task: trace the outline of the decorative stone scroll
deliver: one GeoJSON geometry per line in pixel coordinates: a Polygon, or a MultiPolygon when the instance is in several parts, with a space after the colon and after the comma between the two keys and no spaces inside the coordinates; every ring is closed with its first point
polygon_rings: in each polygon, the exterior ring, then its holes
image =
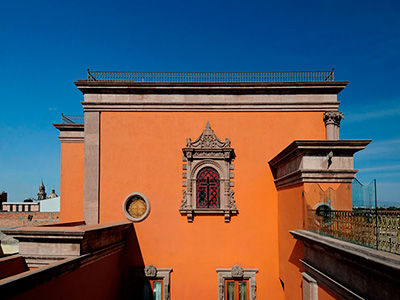
{"type": "Polygon", "coordinates": [[[182,148],[183,154],[183,198],[179,210],[182,215],[186,215],[188,222],[192,222],[194,214],[223,214],[225,217],[225,222],[230,222],[231,215],[238,214],[234,198],[234,192],[231,188],[234,184],[232,180],[234,176],[233,172],[234,168],[232,163],[235,157],[234,149],[231,146],[230,140],[227,137],[224,142],[219,139],[211,128],[210,123],[207,121],[206,127],[198,138],[192,142],[191,138],[186,138],[186,147],[182,148]],[[196,205],[196,181],[197,175],[204,167],[210,167],[217,171],[219,175],[219,208],[198,208],[196,205]]]}
{"type": "Polygon", "coordinates": [[[245,269],[238,265],[234,265],[231,269],[216,269],[218,276],[218,289],[219,293],[218,298],[220,300],[224,300],[225,292],[225,280],[248,280],[249,284],[249,300],[256,300],[256,292],[257,288],[256,283],[256,274],[258,271],[258,269],[245,269]]]}

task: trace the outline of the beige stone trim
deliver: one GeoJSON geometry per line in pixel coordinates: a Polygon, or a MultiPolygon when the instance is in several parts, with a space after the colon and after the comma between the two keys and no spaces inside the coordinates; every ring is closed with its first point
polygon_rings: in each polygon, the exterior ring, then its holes
{"type": "Polygon", "coordinates": [[[318,285],[316,280],[306,273],[304,272],[302,272],[302,279],[303,277],[302,284],[303,296],[303,300],[318,300],[318,285]]]}
{"type": "Polygon", "coordinates": [[[99,189],[100,167],[100,112],[85,112],[84,117],[85,126],[84,137],[84,194],[83,205],[84,219],[87,224],[97,224],[99,221],[99,189]]]}
{"type": "Polygon", "coordinates": [[[84,132],[82,131],[60,131],[59,140],[63,143],[83,143],[84,141],[84,132]]]}

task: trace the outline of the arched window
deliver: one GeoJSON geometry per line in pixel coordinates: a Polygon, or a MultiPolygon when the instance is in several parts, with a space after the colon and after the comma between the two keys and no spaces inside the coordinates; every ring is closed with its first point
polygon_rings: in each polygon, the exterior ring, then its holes
{"type": "Polygon", "coordinates": [[[219,188],[220,184],[219,176],[218,172],[214,169],[210,167],[204,167],[198,174],[196,179],[197,187],[197,208],[219,208],[220,206],[219,188]]]}

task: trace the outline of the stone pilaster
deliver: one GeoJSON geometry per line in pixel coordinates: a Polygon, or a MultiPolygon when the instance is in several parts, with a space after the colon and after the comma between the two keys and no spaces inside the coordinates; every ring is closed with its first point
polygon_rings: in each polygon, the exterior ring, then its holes
{"type": "Polygon", "coordinates": [[[318,286],[317,281],[308,274],[304,272],[302,274],[303,282],[302,280],[303,300],[318,300],[318,286]]]}
{"type": "Polygon", "coordinates": [[[338,111],[328,111],[324,113],[323,121],[324,119],[326,130],[326,139],[329,140],[339,140],[339,133],[340,123],[343,118],[344,120],[344,114],[338,111]]]}

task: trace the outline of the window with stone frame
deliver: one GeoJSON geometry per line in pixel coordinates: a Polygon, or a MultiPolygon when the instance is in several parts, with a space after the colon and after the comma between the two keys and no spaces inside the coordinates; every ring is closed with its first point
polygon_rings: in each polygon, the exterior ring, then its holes
{"type": "Polygon", "coordinates": [[[144,272],[146,279],[144,287],[144,299],[165,300],[170,300],[170,274],[172,270],[171,268],[157,268],[153,265],[149,265],[144,268],[144,272]]]}
{"type": "Polygon", "coordinates": [[[236,265],[229,269],[217,269],[218,277],[218,300],[256,300],[256,292],[257,288],[256,283],[256,274],[258,271],[258,269],[243,269],[240,265],[236,265]]]}
{"type": "Polygon", "coordinates": [[[203,214],[219,214],[225,216],[225,222],[229,222],[232,215],[239,213],[235,204],[233,186],[233,161],[235,157],[234,149],[231,146],[230,140],[227,137],[224,142],[219,139],[211,128],[210,123],[207,122],[206,127],[198,138],[193,143],[191,138],[187,138],[187,143],[183,150],[183,196],[182,203],[179,210],[182,215],[186,215],[189,222],[193,222],[193,216],[203,214]]]}

